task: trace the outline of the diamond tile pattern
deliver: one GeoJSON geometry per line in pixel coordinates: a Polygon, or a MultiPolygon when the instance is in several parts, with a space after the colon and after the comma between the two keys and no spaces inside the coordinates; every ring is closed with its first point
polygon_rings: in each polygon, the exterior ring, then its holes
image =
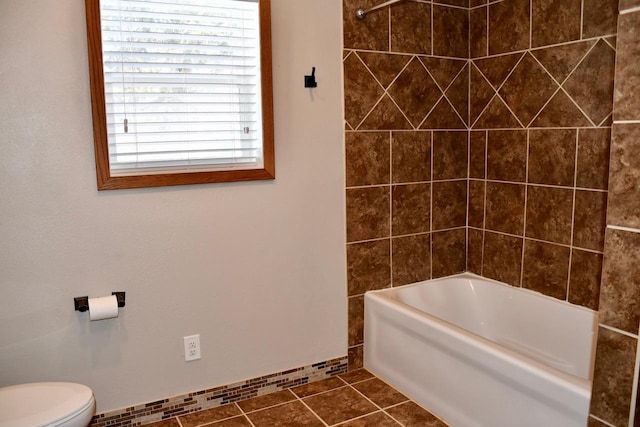
{"type": "Polygon", "coordinates": [[[466,129],[468,121],[469,83],[466,61],[453,59],[374,52],[358,52],[354,51],[345,56],[344,62],[345,96],[345,110],[346,128],[354,130],[389,130],[412,129],[466,129]]]}
{"type": "Polygon", "coordinates": [[[527,53],[516,67],[499,92],[507,104],[524,125],[528,125],[558,87],[551,77],[535,59],[531,55],[527,53]]]}

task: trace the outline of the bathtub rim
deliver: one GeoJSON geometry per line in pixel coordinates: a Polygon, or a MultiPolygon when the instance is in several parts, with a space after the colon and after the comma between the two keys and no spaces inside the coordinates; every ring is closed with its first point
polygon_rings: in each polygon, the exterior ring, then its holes
{"type": "MultiPolygon", "coordinates": [[[[462,340],[484,353],[489,353],[502,361],[515,364],[529,373],[534,373],[551,380],[562,382],[565,386],[590,399],[594,374],[595,344],[598,336],[594,336],[592,345],[591,366],[588,379],[577,376],[545,364],[514,350],[496,343],[487,338],[467,330],[450,322],[418,309],[397,299],[394,293],[405,288],[413,287],[447,279],[475,279],[490,282],[514,290],[524,291],[534,296],[543,297],[556,303],[563,303],[568,304],[572,307],[585,310],[593,315],[594,334],[597,334],[598,318],[598,312],[593,310],[553,298],[536,291],[516,287],[472,273],[466,272],[454,275],[431,279],[404,286],[367,291],[364,298],[365,306],[365,314],[367,300],[371,299],[388,306],[392,306],[402,314],[420,322],[426,322],[439,332],[452,334],[454,338],[462,340]]],[[[364,347],[367,347],[367,328],[365,327],[364,347]]],[[[366,366],[366,350],[364,353],[366,366]]]]}

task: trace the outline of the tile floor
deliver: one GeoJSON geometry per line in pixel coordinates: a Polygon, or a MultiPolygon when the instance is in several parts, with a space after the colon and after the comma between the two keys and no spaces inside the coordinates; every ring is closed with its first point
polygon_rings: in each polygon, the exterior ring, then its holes
{"type": "Polygon", "coordinates": [[[360,369],[321,381],[211,409],[189,414],[147,425],[147,427],[196,427],[200,426],[217,427],[290,427],[302,426],[321,427],[333,426],[356,427],[448,427],[448,425],[364,369],[360,369]]]}

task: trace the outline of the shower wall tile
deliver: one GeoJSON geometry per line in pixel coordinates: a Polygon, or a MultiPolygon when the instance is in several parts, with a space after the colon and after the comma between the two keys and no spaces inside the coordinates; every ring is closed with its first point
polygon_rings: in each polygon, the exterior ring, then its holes
{"type": "Polygon", "coordinates": [[[486,131],[472,131],[469,136],[470,140],[469,145],[470,154],[469,175],[470,178],[474,178],[485,179],[486,147],[486,131]]]}
{"type": "Polygon", "coordinates": [[[433,7],[433,55],[451,57],[464,58],[468,58],[469,44],[469,12],[465,9],[446,7],[434,4],[433,7]]]}
{"type": "Polygon", "coordinates": [[[494,180],[516,182],[524,182],[526,178],[527,144],[527,131],[505,131],[497,130],[488,132],[487,155],[487,179],[494,180]]]}
{"type": "Polygon", "coordinates": [[[600,323],[623,330],[637,335],[640,324],[640,233],[612,229],[608,229],[606,234],[605,253],[600,304],[600,323]]]}
{"type": "Polygon", "coordinates": [[[561,43],[580,39],[581,34],[582,4],[582,0],[565,0],[561,1],[553,0],[532,0],[532,46],[535,47],[561,43]]]}
{"type": "Polygon", "coordinates": [[[394,185],[392,188],[392,233],[394,236],[426,232],[430,231],[431,190],[431,184],[416,184],[394,185]]]}
{"type": "Polygon", "coordinates": [[[568,302],[579,305],[594,310],[598,310],[599,306],[600,288],[601,275],[603,258],[601,254],[579,250],[580,249],[572,249],[571,260],[568,302]]]}
{"type": "Polygon", "coordinates": [[[640,14],[636,12],[620,15],[617,37],[617,52],[614,117],[615,120],[636,120],[640,118],[640,99],[637,95],[640,91],[640,72],[637,66],[637,58],[640,57],[640,37],[638,37],[637,30],[640,26],[640,14]]]}
{"type": "Polygon", "coordinates": [[[418,235],[394,238],[392,239],[393,261],[393,286],[399,286],[413,283],[429,279],[431,276],[431,242],[429,233],[418,235]]]}
{"type": "Polygon", "coordinates": [[[389,12],[385,10],[375,13],[371,13],[363,20],[356,19],[356,11],[361,8],[366,9],[376,6],[379,2],[376,0],[343,0],[343,27],[344,47],[348,49],[358,49],[380,51],[387,51],[389,48],[389,12]]]}
{"type": "Polygon", "coordinates": [[[528,125],[532,121],[545,105],[553,94],[557,91],[558,86],[544,69],[534,58],[531,54],[526,53],[504,84],[499,92],[506,103],[523,125],[528,125]]]}
{"type": "Polygon", "coordinates": [[[441,180],[467,178],[468,160],[468,131],[445,132],[439,131],[433,131],[433,152],[434,156],[433,175],[433,180],[441,180]]]}
{"type": "Polygon", "coordinates": [[[344,34],[345,183],[346,191],[347,277],[349,304],[349,369],[362,367],[362,325],[360,299],[365,292],[390,286],[400,286],[442,275],[463,271],[466,267],[467,185],[469,169],[469,9],[468,0],[404,2],[369,14],[361,21],[355,18],[355,9],[379,5],[379,0],[345,0],[343,4],[344,34]]]}
{"type": "Polygon", "coordinates": [[[433,249],[432,260],[432,275],[434,278],[447,276],[465,271],[466,267],[466,228],[459,228],[459,229],[436,232],[432,233],[432,245],[433,249]]]}
{"type": "Polygon", "coordinates": [[[608,220],[609,224],[636,228],[640,228],[640,187],[638,183],[640,179],[640,122],[631,124],[614,124],[613,129],[611,157],[611,166],[609,184],[609,189],[611,196],[608,213],[608,220]]]}
{"type": "Polygon", "coordinates": [[[529,0],[507,0],[496,3],[490,4],[489,9],[489,52],[491,55],[516,51],[526,49],[530,47],[530,7],[529,0]]]}
{"type": "Polygon", "coordinates": [[[598,336],[591,404],[591,413],[601,419],[610,423],[615,426],[627,426],[628,424],[636,356],[637,339],[600,327],[598,332],[598,336]]]}
{"type": "Polygon", "coordinates": [[[352,53],[344,61],[345,106],[345,120],[354,130],[366,118],[368,114],[384,94],[384,90],[368,70],[360,58],[356,53],[352,53]]]}
{"type": "Polygon", "coordinates": [[[473,227],[480,228],[484,227],[485,190],[486,185],[486,181],[469,180],[468,215],[468,226],[473,227]]]}
{"type": "Polygon", "coordinates": [[[570,248],[553,244],[534,241],[530,240],[525,241],[523,268],[522,287],[533,290],[558,299],[565,300],[567,296],[567,289],[569,268],[570,248]]]}
{"type": "Polygon", "coordinates": [[[423,182],[431,180],[431,131],[403,131],[401,132],[392,132],[392,183],[398,183],[423,182]]]}
{"type": "MultiPolygon", "coordinates": [[[[472,131],[470,137],[470,173],[468,225],[484,232],[481,274],[591,308],[598,308],[609,168],[611,117],[613,106],[613,73],[615,65],[616,4],[609,0],[507,0],[488,4],[488,52],[470,43],[470,118],[472,131]],[[479,183],[486,179],[486,197],[484,227],[480,225],[479,183]],[[504,271],[501,253],[508,253],[515,267],[504,271]],[[482,159],[481,131],[488,133],[486,153],[482,159]],[[483,159],[486,163],[486,172],[482,167],[483,159]]],[[[480,12],[486,6],[476,3],[470,13],[470,29],[483,27],[485,19],[480,12]]],[[[482,45],[482,35],[476,43],[482,45]]]]}
{"type": "Polygon", "coordinates": [[[607,190],[608,186],[611,137],[611,128],[579,129],[576,183],[578,187],[596,189],[607,190]]]}
{"type": "Polygon", "coordinates": [[[523,235],[525,203],[525,185],[505,183],[500,183],[488,181],[486,188],[486,212],[485,223],[486,229],[516,235],[523,235]]]}
{"type": "Polygon", "coordinates": [[[390,10],[391,16],[391,50],[398,52],[424,54],[428,55],[432,53],[431,32],[431,10],[432,6],[430,3],[412,2],[391,6],[390,10]]]}
{"type": "Polygon", "coordinates": [[[442,230],[446,229],[466,226],[467,190],[467,180],[460,180],[458,181],[446,181],[434,182],[432,185],[433,190],[432,215],[432,230],[442,230]]]}
{"type": "Polygon", "coordinates": [[[467,233],[467,271],[480,275],[482,274],[483,239],[484,232],[481,230],[469,227],[467,233]]]}
{"type": "Polygon", "coordinates": [[[362,344],[357,346],[353,346],[349,347],[347,355],[348,359],[348,371],[353,371],[359,369],[363,367],[363,350],[364,348],[362,344]]]}
{"type": "Polygon", "coordinates": [[[389,237],[390,215],[389,210],[390,204],[389,187],[368,187],[364,188],[346,189],[346,196],[347,242],[367,240],[385,237],[389,237]]]}
{"type": "Polygon", "coordinates": [[[574,71],[567,79],[563,86],[567,93],[594,124],[601,124],[612,112],[612,107],[614,88],[614,78],[615,50],[601,38],[574,71]],[[589,90],[585,91],[586,86],[589,90]]]}
{"type": "Polygon", "coordinates": [[[351,296],[362,294],[369,290],[374,290],[389,287],[391,279],[391,260],[390,243],[388,239],[385,239],[376,241],[351,244],[347,245],[347,273],[348,295],[351,296]]]}
{"type": "Polygon", "coordinates": [[[528,237],[567,245],[571,243],[571,231],[573,200],[573,190],[561,188],[534,186],[528,186],[527,190],[526,229],[526,237],[528,237]]]}
{"type": "Polygon", "coordinates": [[[604,250],[604,236],[606,224],[606,214],[607,194],[603,192],[598,192],[577,190],[575,193],[575,204],[573,245],[582,248],[590,249],[601,252],[604,250]]]}
{"type": "Polygon", "coordinates": [[[375,52],[357,52],[357,55],[381,85],[386,89],[388,88],[398,75],[407,65],[412,58],[410,55],[394,54],[375,52]]]}
{"type": "Polygon", "coordinates": [[[348,332],[348,345],[351,346],[358,345],[363,343],[364,321],[364,296],[348,297],[348,323],[349,327],[348,332]]]}
{"type": "Polygon", "coordinates": [[[575,163],[577,139],[577,131],[573,129],[568,130],[564,129],[542,129],[529,131],[529,173],[528,180],[530,183],[554,185],[569,186],[573,186],[574,182],[575,163]]]}
{"type": "Polygon", "coordinates": [[[484,243],[482,271],[482,275],[514,286],[520,286],[522,255],[524,239],[512,236],[486,231],[484,234],[484,243]]]}
{"type": "Polygon", "coordinates": [[[470,11],[469,41],[470,57],[474,58],[486,56],[488,54],[487,23],[488,7],[480,7],[482,8],[472,9],[470,11]]]}
{"type": "Polygon", "coordinates": [[[438,0],[438,3],[455,6],[466,8],[469,8],[469,0],[438,0]]]}
{"type": "Polygon", "coordinates": [[[597,37],[616,33],[618,6],[618,0],[584,0],[583,11],[583,26],[582,33],[583,37],[597,37]]]}
{"type": "Polygon", "coordinates": [[[348,187],[381,184],[388,184],[390,181],[390,140],[388,132],[363,132],[359,133],[350,133],[346,134],[345,145],[345,166],[346,184],[348,187]]]}
{"type": "Polygon", "coordinates": [[[620,0],[619,5],[619,9],[621,12],[632,8],[640,6],[640,0],[620,0]]]}

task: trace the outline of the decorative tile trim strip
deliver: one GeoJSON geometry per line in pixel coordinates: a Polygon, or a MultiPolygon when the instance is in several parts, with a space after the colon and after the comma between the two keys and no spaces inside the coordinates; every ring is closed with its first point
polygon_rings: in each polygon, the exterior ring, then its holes
{"type": "Polygon", "coordinates": [[[139,426],[201,410],[213,408],[227,404],[287,389],[292,387],[317,381],[347,372],[347,356],[338,358],[243,381],[231,384],[193,392],[96,415],[92,419],[90,427],[118,427],[139,426]]]}

